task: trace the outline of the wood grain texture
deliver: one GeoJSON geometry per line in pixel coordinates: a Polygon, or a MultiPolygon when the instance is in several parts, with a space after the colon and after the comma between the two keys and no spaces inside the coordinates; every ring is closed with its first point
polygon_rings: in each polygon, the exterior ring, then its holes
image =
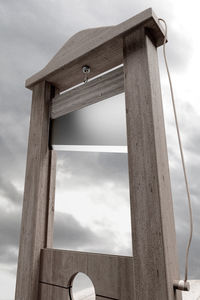
{"type": "Polygon", "coordinates": [[[117,69],[99,77],[89,82],[71,90],[59,95],[52,99],[51,112],[51,118],[54,119],[62,116],[70,112],[80,109],[84,107],[95,103],[111,97],[121,93],[124,91],[124,77],[123,66],[117,69]]]}
{"type": "Polygon", "coordinates": [[[64,289],[62,288],[49,285],[40,283],[40,289],[39,300],[71,300],[69,295],[69,291],[68,289],[64,289]]]}
{"type": "Polygon", "coordinates": [[[19,255],[17,277],[15,300],[36,300],[38,295],[39,270],[40,264],[40,249],[46,246],[46,229],[48,200],[49,178],[49,151],[48,147],[49,127],[49,108],[51,93],[51,85],[45,82],[42,82],[34,87],[33,92],[30,125],[27,160],[24,195],[22,218],[19,255]]]}
{"type": "Polygon", "coordinates": [[[106,297],[96,296],[96,300],[118,300],[120,299],[115,299],[106,297]]]}
{"type": "MultiPolygon", "coordinates": [[[[49,248],[54,246],[53,245],[53,241],[54,225],[54,218],[55,198],[56,178],[56,170],[57,158],[56,151],[50,150],[49,153],[49,176],[48,183],[49,183],[48,190],[48,203],[47,214],[46,219],[47,217],[46,236],[46,242],[45,247],[49,248]]],[[[52,121],[50,118],[50,113],[49,115],[49,136],[48,141],[49,149],[51,149],[51,143],[52,125],[52,121]]],[[[51,104],[52,98],[59,94],[59,90],[53,86],[51,86],[51,94],[49,106],[51,106],[51,104]]],[[[51,111],[51,107],[49,110],[51,111]]]]}
{"type": "Polygon", "coordinates": [[[134,30],[139,26],[141,26],[149,29],[157,45],[158,46],[163,44],[164,37],[163,30],[159,23],[157,18],[151,8],[150,8],[137,15],[115,26],[104,27],[85,30],[78,33],[66,42],[66,43],[58,52],[47,65],[46,67],[36,74],[29,78],[26,82],[26,87],[31,88],[36,83],[44,79],[51,83],[62,91],[83,81],[82,66],[88,64],[91,68],[91,72],[90,76],[93,77],[111,68],[121,64],[123,60],[123,53],[122,49],[123,45],[123,35],[134,30]]]}
{"type": "MultiPolygon", "coordinates": [[[[49,285],[43,284],[41,282],[40,287],[40,293],[39,300],[71,300],[69,294],[69,290],[49,285]]],[[[103,296],[103,297],[96,295],[96,300],[120,300],[118,299],[110,298],[103,296]]]]}
{"type": "Polygon", "coordinates": [[[125,92],[127,116],[128,153],[130,182],[131,204],[132,234],[134,262],[135,299],[171,300],[177,299],[181,299],[181,295],[174,295],[173,286],[173,279],[179,277],[176,253],[176,244],[175,231],[168,165],[168,161],[166,145],[160,86],[156,47],[145,33],[145,29],[139,29],[124,38],[124,61],[125,83],[125,92]]]}
{"type": "Polygon", "coordinates": [[[99,254],[81,252],[50,249],[42,249],[42,259],[40,281],[52,284],[66,287],[70,286],[72,277],[75,273],[82,272],[89,276],[94,285],[96,294],[103,297],[125,300],[131,300],[135,299],[133,296],[133,258],[120,256],[99,254]]]}
{"type": "Polygon", "coordinates": [[[56,168],[57,158],[56,151],[52,150],[50,152],[50,164],[49,169],[50,167],[49,176],[49,195],[47,219],[47,228],[46,239],[46,243],[45,247],[49,248],[53,247],[53,237],[54,219],[54,215],[55,201],[55,197],[56,177],[56,168]]]}

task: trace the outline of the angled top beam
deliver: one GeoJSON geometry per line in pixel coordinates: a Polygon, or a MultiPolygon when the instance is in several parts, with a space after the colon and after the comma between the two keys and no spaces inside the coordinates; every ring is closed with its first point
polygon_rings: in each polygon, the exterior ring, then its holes
{"type": "Polygon", "coordinates": [[[151,36],[156,46],[159,46],[163,44],[164,37],[164,33],[159,23],[157,18],[151,8],[149,8],[141,13],[115,26],[103,27],[84,30],[76,34],[66,42],[63,46],[46,66],[45,68],[31,77],[26,82],[26,87],[31,89],[34,85],[42,80],[45,80],[51,83],[62,91],[82,82],[83,80],[82,65],[89,65],[91,69],[90,77],[93,77],[116,66],[121,64],[123,61],[123,36],[133,31],[140,26],[145,27],[151,36]]]}

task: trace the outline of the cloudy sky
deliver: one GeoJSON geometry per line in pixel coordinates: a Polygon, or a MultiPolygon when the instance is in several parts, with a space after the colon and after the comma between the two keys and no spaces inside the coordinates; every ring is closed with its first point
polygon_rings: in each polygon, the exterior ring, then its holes
{"type": "MultiPolygon", "coordinates": [[[[24,88],[25,79],[44,67],[51,58],[67,39],[77,32],[86,28],[118,24],[147,8],[152,7],[158,16],[163,18],[167,21],[169,30],[167,50],[177,103],[177,107],[192,197],[192,204],[194,215],[194,235],[190,258],[189,275],[191,279],[200,279],[200,237],[199,233],[200,219],[200,136],[199,125],[200,110],[199,71],[200,67],[199,14],[200,5],[198,0],[185,1],[132,0],[86,0],[82,1],[76,0],[0,0],[0,36],[1,40],[0,55],[0,164],[1,168],[0,181],[0,300],[14,300],[14,293],[19,233],[23,192],[31,97],[31,92],[24,88]]],[[[55,236],[54,247],[130,255],[131,253],[130,222],[128,199],[128,180],[127,159],[125,154],[112,154],[83,153],[79,155],[75,153],[58,153],[55,236]],[[91,209],[85,210],[81,209],[87,205],[91,209]],[[123,216],[123,222],[119,222],[119,216],[123,216]],[[92,179],[91,186],[86,185],[92,179]],[[74,187],[79,187],[77,192],[74,187]]],[[[160,48],[159,57],[168,147],[177,236],[177,242],[181,274],[183,275],[185,250],[189,229],[188,211],[182,172],[166,74],[160,48]]]]}

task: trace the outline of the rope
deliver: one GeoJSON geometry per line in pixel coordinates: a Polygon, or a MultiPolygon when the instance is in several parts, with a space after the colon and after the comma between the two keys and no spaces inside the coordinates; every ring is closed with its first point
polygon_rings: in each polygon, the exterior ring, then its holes
{"type": "Polygon", "coordinates": [[[190,220],[190,232],[186,251],[185,264],[185,277],[184,281],[187,282],[188,278],[188,264],[189,252],[191,244],[193,232],[193,220],[191,202],[189,187],[186,170],[184,157],[179,127],[176,109],[174,94],[173,89],[172,82],[168,65],[166,54],[167,31],[167,25],[164,19],[159,18],[158,20],[164,23],[165,27],[165,32],[163,48],[163,54],[166,68],[169,82],[173,107],[175,121],[177,134],[178,138],[179,147],[180,151],[182,164],[185,182],[187,194],[188,203],[190,220]]]}

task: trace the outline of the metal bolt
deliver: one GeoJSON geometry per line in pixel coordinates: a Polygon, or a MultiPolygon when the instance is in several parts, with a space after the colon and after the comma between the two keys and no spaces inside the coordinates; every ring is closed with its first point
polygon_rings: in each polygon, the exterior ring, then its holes
{"type": "Polygon", "coordinates": [[[86,65],[82,67],[83,74],[84,73],[90,73],[90,67],[86,65]]]}
{"type": "Polygon", "coordinates": [[[84,83],[87,83],[88,79],[88,75],[90,72],[90,67],[86,65],[82,67],[82,71],[85,75],[84,79],[84,83]]]}

